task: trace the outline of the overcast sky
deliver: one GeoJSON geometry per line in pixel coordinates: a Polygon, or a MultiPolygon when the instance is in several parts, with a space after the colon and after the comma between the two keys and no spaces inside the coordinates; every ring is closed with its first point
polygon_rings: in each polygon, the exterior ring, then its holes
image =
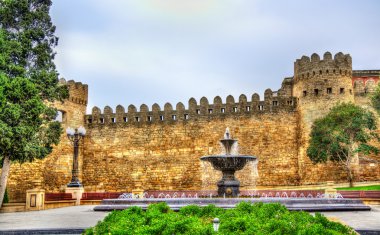
{"type": "Polygon", "coordinates": [[[162,108],[167,101],[175,107],[177,102],[183,102],[187,108],[189,98],[194,97],[198,102],[202,96],[206,96],[211,104],[214,97],[218,95],[225,101],[226,96],[231,94],[237,99],[240,94],[246,94],[249,100],[252,94],[256,92],[262,97],[265,89],[279,90],[283,77],[293,76],[293,62],[303,55],[310,55],[315,52],[321,55],[326,51],[349,53],[353,58],[353,69],[380,69],[380,1],[375,0],[243,0],[75,0],[54,0],[51,14],[53,22],[57,27],[56,34],[60,39],[55,60],[60,76],[68,80],[80,81],[89,85],[89,102],[88,113],[95,105],[103,109],[107,104],[114,109],[119,103],[125,107],[133,103],[138,109],[143,102],[151,108],[151,104],[158,103],[162,108]]]}

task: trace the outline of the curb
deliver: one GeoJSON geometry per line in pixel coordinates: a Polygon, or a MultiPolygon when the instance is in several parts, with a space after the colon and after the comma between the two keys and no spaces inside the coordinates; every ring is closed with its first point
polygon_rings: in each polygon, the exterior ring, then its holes
{"type": "MultiPolygon", "coordinates": [[[[84,232],[85,228],[68,228],[66,229],[36,229],[16,230],[4,230],[0,231],[0,235],[19,235],[40,234],[81,234],[84,232]]],[[[362,229],[358,229],[354,231],[358,232],[361,235],[380,235],[380,230],[362,229]]]]}
{"type": "Polygon", "coordinates": [[[356,229],[355,231],[359,233],[361,235],[380,235],[380,230],[376,229],[356,229]]]}
{"type": "Polygon", "coordinates": [[[86,228],[58,228],[56,229],[33,229],[13,230],[0,230],[0,235],[20,235],[39,234],[82,234],[86,228]]]}

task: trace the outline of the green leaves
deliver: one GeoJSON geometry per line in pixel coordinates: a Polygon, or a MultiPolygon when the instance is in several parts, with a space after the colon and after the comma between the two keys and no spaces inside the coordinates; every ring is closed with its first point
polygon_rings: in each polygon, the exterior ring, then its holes
{"type": "Polygon", "coordinates": [[[1,73],[2,73],[10,77],[16,77],[20,76],[21,77],[25,76],[25,70],[23,66],[22,66],[18,63],[14,63],[15,59],[21,57],[22,49],[21,43],[17,41],[8,39],[6,31],[3,30],[5,29],[1,29],[0,32],[0,69],[1,73]]]}
{"type": "Polygon", "coordinates": [[[1,51],[8,55],[0,60],[0,68],[8,77],[13,78],[20,76],[28,78],[35,84],[41,95],[43,100],[53,101],[57,99],[62,100],[68,97],[67,89],[58,86],[58,74],[53,61],[55,54],[53,48],[58,44],[58,38],[54,35],[56,27],[52,24],[49,14],[50,7],[52,3],[51,0],[8,0],[6,1],[0,1],[0,26],[3,36],[2,40],[8,41],[0,47],[1,51]]]}
{"type": "Polygon", "coordinates": [[[380,114],[380,83],[379,83],[376,88],[372,95],[370,96],[372,97],[370,97],[373,108],[380,114]]]}
{"type": "Polygon", "coordinates": [[[51,145],[58,142],[61,131],[59,123],[50,121],[50,119],[43,119],[47,116],[51,117],[52,109],[46,106],[40,96],[39,90],[36,88],[35,84],[28,79],[19,77],[11,79],[2,74],[0,77],[0,128],[1,132],[0,141],[0,156],[9,155],[12,160],[21,162],[30,161],[36,158],[41,158],[51,152],[51,145]]]}
{"type": "Polygon", "coordinates": [[[344,103],[336,106],[323,118],[316,120],[312,128],[311,136],[307,153],[311,160],[317,163],[320,162],[325,162],[329,160],[338,162],[350,160],[349,158],[354,157],[354,153],[361,153],[366,154],[379,152],[377,148],[368,144],[370,140],[378,137],[375,131],[376,129],[376,119],[372,113],[351,103],[344,103]]]}
{"type": "Polygon", "coordinates": [[[53,121],[56,115],[56,109],[47,106],[47,101],[63,100],[68,97],[67,87],[58,85],[58,75],[53,61],[54,55],[53,47],[57,45],[58,39],[54,34],[55,28],[50,19],[49,10],[52,3],[50,0],[0,0],[0,7],[0,160],[5,156],[9,156],[11,161],[23,162],[43,158],[52,151],[52,145],[58,144],[62,130],[59,123],[53,121]]]}

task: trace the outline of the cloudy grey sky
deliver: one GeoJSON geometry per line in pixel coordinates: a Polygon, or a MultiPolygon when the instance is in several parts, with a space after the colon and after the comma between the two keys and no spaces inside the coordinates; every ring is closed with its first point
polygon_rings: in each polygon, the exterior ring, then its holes
{"type": "Polygon", "coordinates": [[[68,80],[72,79],[89,85],[89,102],[88,113],[95,104],[102,109],[105,105],[109,105],[115,110],[116,105],[121,104],[126,108],[130,103],[138,107],[144,103],[150,106],[157,102],[162,108],[166,102],[172,103],[183,102],[187,108],[189,97],[195,97],[199,103],[201,96],[206,96],[211,103],[214,97],[220,95],[224,101],[227,95],[231,94],[237,99],[240,94],[245,94],[249,97],[256,92],[261,96],[266,88],[278,89],[284,77],[293,76],[293,62],[303,55],[310,55],[315,52],[322,55],[325,51],[350,53],[353,58],[353,69],[380,69],[380,1],[375,0],[197,0],[54,0],[51,14],[60,40],[57,49],[56,64],[60,75],[68,80]]]}

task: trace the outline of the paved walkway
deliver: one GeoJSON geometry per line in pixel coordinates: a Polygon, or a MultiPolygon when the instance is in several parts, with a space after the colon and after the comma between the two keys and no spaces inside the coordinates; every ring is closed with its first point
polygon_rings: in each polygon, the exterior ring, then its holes
{"type": "MultiPolygon", "coordinates": [[[[30,229],[34,230],[43,229],[77,229],[75,228],[84,229],[95,225],[98,221],[103,219],[109,212],[97,212],[93,211],[93,206],[77,206],[75,207],[68,207],[41,211],[27,212],[5,213],[0,214],[0,231],[11,230],[23,230],[30,229]]],[[[372,211],[346,212],[323,212],[324,215],[335,218],[352,227],[357,230],[363,229],[376,230],[380,231],[380,206],[372,206],[372,211]]]]}
{"type": "Polygon", "coordinates": [[[367,229],[374,230],[379,230],[380,232],[380,205],[375,205],[377,206],[371,206],[372,211],[364,211],[342,212],[325,212],[321,213],[323,214],[327,217],[336,218],[346,225],[348,225],[356,230],[363,230],[367,229]]]}
{"type": "Polygon", "coordinates": [[[97,212],[93,211],[94,205],[90,205],[88,206],[80,206],[68,207],[38,211],[26,212],[4,213],[0,213],[0,232],[6,230],[22,230],[31,229],[35,230],[40,229],[70,229],[79,228],[81,229],[90,227],[96,225],[96,223],[104,218],[109,212],[97,212]]]}

